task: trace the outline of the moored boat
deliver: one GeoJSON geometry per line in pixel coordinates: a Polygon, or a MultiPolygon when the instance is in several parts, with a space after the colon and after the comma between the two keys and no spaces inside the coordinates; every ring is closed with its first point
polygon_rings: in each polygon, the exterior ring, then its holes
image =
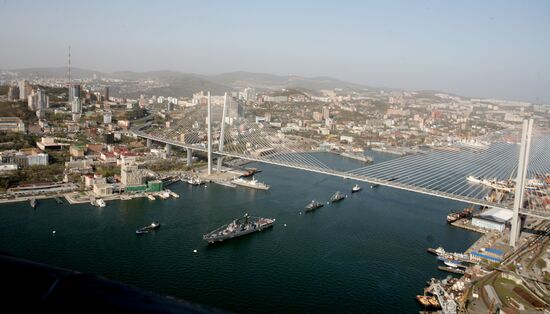
{"type": "Polygon", "coordinates": [[[253,177],[252,180],[248,180],[241,178],[237,178],[231,181],[234,184],[247,187],[264,190],[269,190],[270,186],[258,181],[253,177]]]}

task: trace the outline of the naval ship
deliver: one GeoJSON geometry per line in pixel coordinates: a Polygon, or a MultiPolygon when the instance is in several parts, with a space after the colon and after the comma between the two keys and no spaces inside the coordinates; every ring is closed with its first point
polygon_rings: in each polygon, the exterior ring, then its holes
{"type": "Polygon", "coordinates": [[[254,217],[247,214],[245,214],[243,218],[238,219],[234,219],[231,223],[222,226],[204,235],[203,236],[203,240],[210,242],[208,243],[220,242],[224,240],[234,238],[265,229],[272,226],[276,220],[271,218],[254,217]]]}
{"type": "Polygon", "coordinates": [[[346,196],[339,191],[338,191],[330,198],[329,202],[332,203],[337,202],[343,200],[346,196]]]}
{"type": "Polygon", "coordinates": [[[246,180],[242,178],[237,178],[233,180],[232,179],[232,183],[238,185],[247,187],[252,188],[264,190],[269,190],[270,186],[258,181],[253,177],[252,180],[246,180]]]}
{"type": "Polygon", "coordinates": [[[314,200],[313,200],[304,208],[305,212],[309,212],[321,207],[323,207],[323,204],[314,200]]]}

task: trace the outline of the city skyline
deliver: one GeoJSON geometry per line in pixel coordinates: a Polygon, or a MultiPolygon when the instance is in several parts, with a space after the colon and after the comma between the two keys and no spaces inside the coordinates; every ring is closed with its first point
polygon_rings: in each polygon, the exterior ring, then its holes
{"type": "Polygon", "coordinates": [[[465,3],[455,4],[424,1],[380,3],[325,3],[303,2],[290,5],[242,2],[238,4],[212,3],[173,3],[169,1],[150,6],[148,1],[111,3],[101,2],[91,8],[81,4],[62,1],[51,4],[4,1],[0,6],[4,25],[18,25],[17,31],[4,29],[3,39],[8,43],[0,53],[0,69],[62,66],[66,64],[67,46],[72,45],[73,67],[109,72],[128,70],[140,72],[159,70],[171,70],[189,73],[210,74],[238,71],[246,71],[281,75],[328,76],[365,85],[414,90],[440,90],[466,96],[511,99],[548,103],[550,99],[550,62],[546,56],[550,54],[550,38],[544,33],[550,26],[550,4],[542,1],[465,3]],[[38,27],[44,21],[38,17],[64,17],[48,18],[48,28],[38,27]],[[104,8],[101,14],[93,14],[93,8],[104,8]],[[21,16],[26,16],[26,24],[17,24],[21,16]]]}

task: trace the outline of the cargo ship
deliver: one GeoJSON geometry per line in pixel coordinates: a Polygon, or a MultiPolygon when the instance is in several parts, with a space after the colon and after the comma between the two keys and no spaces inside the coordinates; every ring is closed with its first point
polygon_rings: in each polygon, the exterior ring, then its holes
{"type": "Polygon", "coordinates": [[[323,204],[314,200],[313,200],[304,208],[305,212],[309,212],[324,206],[323,204]]]}
{"type": "Polygon", "coordinates": [[[230,223],[222,226],[202,236],[204,240],[210,243],[221,242],[221,241],[241,236],[255,232],[271,227],[275,223],[276,219],[249,216],[248,214],[244,214],[243,218],[235,219],[230,223]]]}

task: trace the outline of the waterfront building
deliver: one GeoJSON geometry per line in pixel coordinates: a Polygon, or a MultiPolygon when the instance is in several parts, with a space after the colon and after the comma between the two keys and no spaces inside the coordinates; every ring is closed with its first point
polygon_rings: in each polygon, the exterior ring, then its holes
{"type": "Polygon", "coordinates": [[[505,228],[506,224],[511,221],[513,213],[511,210],[493,207],[488,209],[484,212],[472,218],[472,226],[479,227],[484,229],[495,230],[502,232],[505,228]]]}
{"type": "Polygon", "coordinates": [[[142,172],[138,167],[137,165],[126,164],[122,164],[121,169],[121,183],[125,186],[136,186],[143,185],[144,183],[142,172]]]}

